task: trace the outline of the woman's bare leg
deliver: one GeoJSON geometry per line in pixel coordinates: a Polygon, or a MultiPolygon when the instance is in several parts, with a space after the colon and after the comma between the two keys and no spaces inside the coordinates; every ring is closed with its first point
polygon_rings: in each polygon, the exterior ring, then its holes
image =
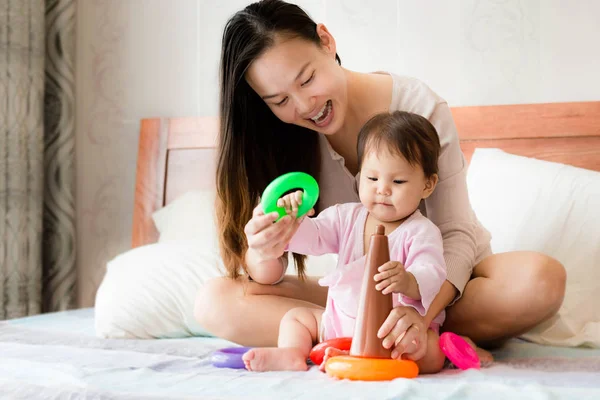
{"type": "Polygon", "coordinates": [[[195,318],[203,328],[215,335],[245,346],[268,347],[277,346],[280,322],[285,314],[293,308],[304,307],[320,309],[325,306],[327,295],[327,289],[318,285],[316,278],[308,278],[303,282],[293,276],[286,276],[282,282],[276,285],[263,285],[251,282],[244,278],[233,280],[226,278],[216,278],[206,283],[200,290],[196,300],[195,309],[195,318]]]}
{"type": "Polygon", "coordinates": [[[534,252],[510,252],[492,255],[486,258],[474,268],[473,277],[467,284],[461,298],[452,306],[446,309],[447,314],[443,329],[467,336],[481,346],[488,347],[496,346],[510,338],[526,332],[538,324],[552,317],[561,306],[564,296],[566,280],[565,268],[553,258],[534,252]]]}

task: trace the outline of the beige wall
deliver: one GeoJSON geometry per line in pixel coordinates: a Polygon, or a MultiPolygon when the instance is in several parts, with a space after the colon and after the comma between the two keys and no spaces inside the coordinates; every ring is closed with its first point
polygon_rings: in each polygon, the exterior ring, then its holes
{"type": "MultiPolygon", "coordinates": [[[[156,116],[214,115],[217,110],[217,71],[222,27],[229,15],[249,2],[238,0],[79,0],[77,15],[77,208],[79,291],[81,306],[92,306],[97,286],[101,281],[107,261],[129,248],[131,227],[139,118],[156,116]]],[[[600,53],[598,49],[600,34],[596,19],[600,12],[600,2],[592,0],[572,2],[565,0],[530,0],[480,1],[468,0],[419,2],[412,0],[306,0],[298,2],[317,20],[326,23],[335,37],[344,66],[361,71],[388,70],[421,78],[453,105],[467,105],[592,100],[600,100],[600,53]]]]}

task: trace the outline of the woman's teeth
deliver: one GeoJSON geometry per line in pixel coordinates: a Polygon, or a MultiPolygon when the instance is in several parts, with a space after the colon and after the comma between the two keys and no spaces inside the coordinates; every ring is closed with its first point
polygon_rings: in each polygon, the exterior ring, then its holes
{"type": "Polygon", "coordinates": [[[324,105],[317,115],[316,115],[310,119],[317,124],[321,120],[323,120],[328,116],[329,112],[331,109],[331,102],[329,99],[324,105]]]}

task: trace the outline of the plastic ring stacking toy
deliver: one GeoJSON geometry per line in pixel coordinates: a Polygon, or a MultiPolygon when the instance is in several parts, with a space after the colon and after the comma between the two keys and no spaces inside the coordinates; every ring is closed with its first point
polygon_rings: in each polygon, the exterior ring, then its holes
{"type": "Polygon", "coordinates": [[[439,344],[440,348],[450,361],[457,367],[462,370],[465,370],[471,368],[480,369],[480,361],[478,356],[474,349],[461,337],[451,332],[444,332],[440,337],[439,344]]]}
{"type": "Polygon", "coordinates": [[[261,199],[261,205],[265,214],[277,211],[279,215],[278,220],[286,215],[286,211],[284,207],[278,207],[277,202],[283,194],[292,189],[300,188],[304,191],[302,199],[302,203],[299,207],[297,217],[301,217],[313,208],[316,203],[319,196],[319,187],[317,182],[311,175],[301,172],[291,172],[278,177],[269,184],[263,193],[261,199]]]}
{"type": "Polygon", "coordinates": [[[349,356],[337,356],[327,360],[325,369],[328,375],[340,379],[344,379],[366,381],[377,381],[392,380],[398,378],[414,378],[418,376],[419,370],[417,365],[414,361],[408,360],[383,359],[373,358],[365,358],[349,356]]]}
{"type": "Polygon", "coordinates": [[[318,344],[314,346],[310,353],[309,357],[312,362],[316,365],[320,365],[323,361],[327,348],[333,347],[339,350],[346,351],[350,350],[352,339],[351,337],[346,337],[342,338],[338,338],[327,340],[318,344]]]}
{"type": "Polygon", "coordinates": [[[242,369],[246,367],[242,359],[243,354],[244,354],[252,348],[248,347],[232,347],[230,348],[224,348],[216,351],[212,354],[211,358],[211,362],[214,367],[221,368],[225,368],[242,369]]]}

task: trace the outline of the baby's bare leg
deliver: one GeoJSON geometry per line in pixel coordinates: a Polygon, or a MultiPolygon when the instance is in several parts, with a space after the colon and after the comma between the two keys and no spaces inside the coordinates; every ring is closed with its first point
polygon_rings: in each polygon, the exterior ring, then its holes
{"type": "Polygon", "coordinates": [[[248,370],[255,371],[296,370],[304,371],[308,369],[306,361],[313,346],[318,340],[321,316],[324,310],[309,308],[294,308],[285,314],[280,324],[278,346],[277,348],[259,348],[253,349],[244,354],[243,359],[248,370]]]}
{"type": "Polygon", "coordinates": [[[417,361],[417,364],[419,368],[419,374],[432,374],[440,372],[442,370],[445,360],[445,355],[441,350],[439,344],[439,334],[431,329],[428,329],[427,336],[427,352],[423,358],[417,361]]]}

